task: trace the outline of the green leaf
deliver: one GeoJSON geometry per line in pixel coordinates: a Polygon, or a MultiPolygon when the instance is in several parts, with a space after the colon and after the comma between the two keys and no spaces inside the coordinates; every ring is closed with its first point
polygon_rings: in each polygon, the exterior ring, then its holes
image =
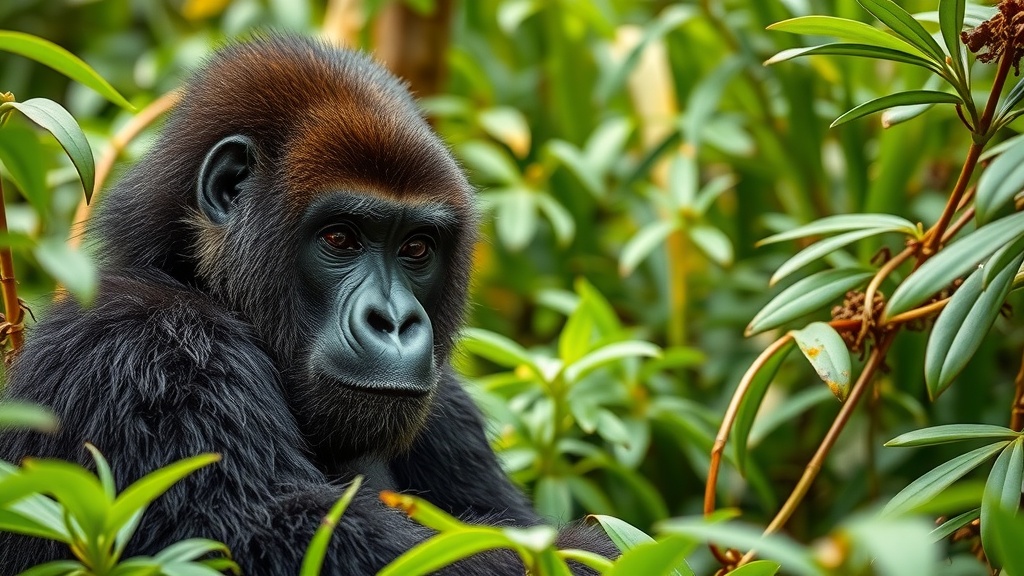
{"type": "Polygon", "coordinates": [[[821,378],[832,392],[841,402],[845,402],[849,394],[851,382],[851,361],[849,351],[845,342],[842,338],[829,324],[822,322],[815,322],[800,330],[792,330],[793,337],[801,351],[821,378]]]}
{"type": "Polygon", "coordinates": [[[679,518],[665,521],[660,524],[660,532],[678,534],[716,543],[721,546],[735,547],[741,549],[756,549],[760,557],[774,560],[786,567],[787,574],[814,576],[825,576],[826,572],[816,565],[809,550],[802,547],[790,538],[777,534],[764,536],[759,528],[735,522],[728,522],[708,524],[704,519],[679,518]]]}
{"type": "Polygon", "coordinates": [[[131,517],[165,492],[173,485],[188,475],[197,470],[220,460],[220,454],[202,454],[197,456],[181,460],[152,472],[146,475],[129,486],[117,497],[107,516],[104,530],[109,533],[120,529],[131,517]]]}
{"type": "Polygon", "coordinates": [[[958,515],[944,522],[930,533],[930,537],[933,542],[938,542],[947,538],[959,529],[965,526],[980,516],[980,508],[973,509],[958,515]]]}
{"type": "Polygon", "coordinates": [[[930,535],[931,526],[928,520],[920,518],[880,518],[874,515],[864,515],[844,523],[840,541],[849,542],[850,550],[857,550],[870,560],[870,573],[880,576],[904,576],[911,574],[918,576],[934,576],[939,570],[939,549],[933,545],[930,535]]]}
{"type": "Polygon", "coordinates": [[[489,331],[477,328],[466,328],[462,330],[461,346],[470,352],[501,366],[512,368],[522,365],[526,365],[539,375],[540,371],[536,364],[526,349],[505,336],[489,331]]]}
{"type": "Polygon", "coordinates": [[[590,372],[605,365],[619,361],[626,358],[637,357],[658,357],[661,351],[657,345],[647,342],[634,340],[613,343],[597,348],[566,367],[563,374],[568,382],[575,382],[590,372]]]}
{"type": "Polygon", "coordinates": [[[8,102],[0,105],[0,112],[9,107],[16,109],[32,121],[52,134],[68,155],[77,171],[84,188],[86,201],[90,202],[95,180],[95,164],[91,149],[85,136],[75,119],[60,105],[50,100],[42,98],[34,98],[21,102],[8,102]]]}
{"type": "Polygon", "coordinates": [[[1021,434],[1005,427],[985,424],[950,424],[931,427],[912,431],[901,435],[885,443],[885,447],[908,447],[943,444],[967,440],[984,439],[1015,440],[1021,434]]]}
{"type": "Polygon", "coordinates": [[[534,238],[537,225],[537,204],[535,200],[536,194],[529,189],[521,187],[514,187],[500,193],[492,192],[499,199],[496,205],[495,220],[496,231],[498,237],[506,248],[514,252],[521,250],[527,246],[534,238]]]}
{"type": "Polygon", "coordinates": [[[654,539],[641,530],[622,520],[613,516],[601,515],[591,515],[587,518],[596,520],[619,550],[624,553],[636,547],[641,544],[654,543],[654,539]]]}
{"type": "Polygon", "coordinates": [[[58,423],[55,415],[49,409],[29,403],[7,401],[0,403],[0,430],[11,429],[30,429],[42,432],[52,432],[57,429],[58,423]]]}
{"type": "Polygon", "coordinates": [[[321,572],[331,538],[335,528],[363,482],[363,476],[356,476],[324,518],[314,535],[304,555],[300,571],[300,576],[318,576],[321,572]]]}
{"type": "Polygon", "coordinates": [[[546,475],[537,480],[534,490],[534,504],[539,514],[543,517],[552,519],[553,521],[562,522],[569,520],[572,512],[572,498],[570,489],[565,477],[546,475]]]}
{"type": "MultiPolygon", "coordinates": [[[[982,289],[987,290],[997,276],[1007,268],[1012,268],[1014,262],[1024,251],[1024,234],[1013,242],[1006,244],[995,252],[983,266],[982,271],[982,289]]],[[[1018,269],[1013,269],[1015,275],[1018,269]]]]}
{"type": "Polygon", "coordinates": [[[599,174],[607,174],[614,164],[620,160],[627,142],[634,129],[634,124],[629,118],[618,116],[609,118],[598,126],[587,140],[583,153],[587,164],[599,174]]]}
{"type": "Polygon", "coordinates": [[[82,251],[71,248],[63,239],[50,237],[40,240],[33,251],[35,258],[43,269],[52,276],[83,303],[90,303],[94,299],[98,281],[95,267],[88,257],[82,251]]]}
{"type": "Polygon", "coordinates": [[[871,229],[880,231],[899,232],[913,236],[917,236],[917,227],[907,219],[889,214],[846,214],[825,217],[787,231],[770,236],[758,242],[759,246],[818,235],[824,235],[842,232],[871,229]]]}
{"type": "MultiPolygon", "coordinates": [[[[695,148],[699,147],[704,129],[720,105],[726,87],[732,79],[743,71],[747,64],[744,58],[737,56],[732,56],[718,63],[710,73],[695,86],[687,102],[686,109],[681,119],[682,132],[686,140],[695,148]]],[[[679,205],[689,207],[693,199],[679,205]]],[[[696,166],[693,173],[696,174],[696,166]]]]}
{"type": "Polygon", "coordinates": [[[802,250],[781,265],[770,279],[769,284],[773,285],[790,274],[808,265],[819,261],[824,257],[848,245],[863,239],[890,231],[886,229],[867,229],[847,232],[817,241],[802,250]]]}
{"type": "Polygon", "coordinates": [[[924,54],[929,55],[939,63],[944,62],[945,54],[929,32],[905,10],[891,0],[858,0],[859,4],[897,34],[918,48],[924,54]]]}
{"type": "Polygon", "coordinates": [[[729,266],[733,260],[733,249],[731,241],[727,235],[719,229],[707,224],[698,223],[686,228],[686,232],[695,245],[711,260],[721,266],[729,266]]]}
{"type": "Polygon", "coordinates": [[[469,529],[442,533],[409,550],[379,572],[377,576],[418,576],[431,573],[462,559],[487,550],[498,548],[509,548],[513,545],[506,535],[499,530],[492,528],[473,528],[469,529]]]}
{"type": "Polygon", "coordinates": [[[979,225],[987,224],[1024,189],[1024,145],[1012,146],[1000,154],[984,171],[978,181],[975,200],[976,218],[979,225]]]}
{"type": "Polygon", "coordinates": [[[75,520],[89,538],[98,537],[102,530],[104,519],[108,514],[110,502],[96,477],[80,466],[71,463],[55,460],[40,460],[28,458],[23,461],[21,472],[0,479],[0,508],[6,508],[12,503],[32,494],[50,494],[75,520]]]}
{"type": "Polygon", "coordinates": [[[920,105],[898,106],[886,110],[882,113],[880,121],[883,128],[887,129],[915,118],[932,108],[935,104],[918,104],[920,105]]]}
{"type": "Polygon", "coordinates": [[[567,320],[559,336],[558,343],[558,356],[565,364],[569,364],[581,358],[590,350],[592,341],[596,335],[596,320],[591,312],[591,308],[588,304],[588,299],[584,296],[579,299],[577,305],[567,320]]]}
{"type": "Polygon", "coordinates": [[[516,185],[521,183],[521,177],[519,169],[515,162],[508,156],[507,152],[492,143],[478,140],[474,140],[462,144],[456,148],[457,153],[465,164],[470,173],[478,183],[496,183],[508,185],[516,185]]]}
{"type": "Polygon", "coordinates": [[[777,346],[769,347],[756,359],[754,364],[747,371],[744,377],[750,379],[747,391],[738,407],[736,417],[731,434],[736,464],[741,474],[745,474],[748,437],[756,416],[768,387],[795,343],[789,336],[777,346]]]}
{"type": "Polygon", "coordinates": [[[881,514],[892,516],[904,514],[931,500],[959,479],[998,453],[1010,443],[1006,441],[1001,441],[981,447],[956,457],[938,466],[920,477],[902,490],[887,503],[881,514]]]}
{"type": "Polygon", "coordinates": [[[671,536],[661,541],[640,543],[623,553],[610,570],[603,576],[633,576],[637,575],[652,576],[684,575],[689,576],[695,575],[686,563],[685,558],[687,552],[686,539],[678,536],[671,536]]]}
{"type": "Polygon", "coordinates": [[[1008,548],[1002,546],[1003,542],[993,533],[998,526],[990,520],[994,509],[1001,509],[1015,516],[1020,506],[1022,479],[1024,475],[1024,443],[1018,438],[1002,451],[993,466],[987,479],[980,512],[981,526],[981,540],[986,553],[996,566],[1004,565],[1008,556],[1020,556],[1019,542],[1008,548]]]}
{"type": "Polygon", "coordinates": [[[9,532],[61,542],[71,544],[71,539],[66,529],[58,530],[29,516],[9,510],[0,509],[0,531],[9,532]]]}
{"type": "Polygon", "coordinates": [[[905,52],[861,44],[845,43],[833,43],[815,46],[789,49],[779,52],[766,61],[765,66],[804,56],[819,55],[835,55],[861,57],[894,61],[919,66],[935,72],[940,72],[935,63],[927,59],[909,54],[905,52]]]}
{"type": "Polygon", "coordinates": [[[35,36],[18,32],[0,30],[0,50],[15,53],[34,60],[55,70],[67,77],[94,90],[109,101],[129,111],[135,111],[134,107],[105,80],[87,64],[76,56],[56,44],[35,36]]]}
{"type": "Polygon", "coordinates": [[[478,114],[478,119],[482,128],[491,136],[504,144],[518,157],[523,158],[530,152],[531,132],[526,118],[518,109],[507,106],[500,106],[482,111],[478,114]]]}
{"type": "Polygon", "coordinates": [[[116,487],[109,464],[105,458],[93,444],[87,442],[85,446],[92,456],[97,468],[97,474],[104,491],[109,499],[113,501],[116,495],[116,487]]]}
{"type": "Polygon", "coordinates": [[[964,25],[964,18],[966,6],[966,0],[940,0],[938,9],[941,34],[952,60],[957,63],[961,62],[961,44],[960,35],[964,25]]]}
{"type": "Polygon", "coordinates": [[[575,221],[572,214],[561,204],[549,195],[545,194],[536,194],[535,199],[538,207],[550,223],[557,242],[559,246],[564,247],[570,245],[575,235],[575,221]]]}
{"type": "Polygon", "coordinates": [[[832,123],[829,127],[835,127],[864,116],[880,111],[899,106],[946,103],[953,104],[962,104],[960,96],[938,91],[926,90],[911,90],[883,96],[857,106],[843,114],[832,123]]]}
{"type": "Polygon", "coordinates": [[[231,555],[228,547],[224,544],[213,540],[200,538],[189,538],[175,543],[165,548],[154,557],[155,561],[159,563],[187,562],[195,560],[206,554],[218,553],[224,555],[231,555]]]}
{"type": "Polygon", "coordinates": [[[736,178],[730,174],[724,174],[714,178],[708,182],[700,189],[694,202],[693,209],[697,214],[703,216],[718,198],[725,192],[733,188],[736,183],[736,178]]]}
{"type": "Polygon", "coordinates": [[[929,396],[934,400],[946,389],[974,356],[999,314],[1002,306],[1010,291],[1013,279],[1024,259],[1024,254],[1020,254],[994,278],[989,288],[983,291],[983,269],[976,270],[955,292],[935,323],[928,340],[925,358],[925,377],[929,396]]]}
{"type": "MultiPolygon", "coordinates": [[[[1014,576],[1024,574],[1024,556],[1019,553],[1021,543],[1024,539],[1024,519],[1001,507],[993,507],[987,519],[991,527],[989,543],[985,543],[985,551],[989,553],[994,551],[1003,564],[1001,575],[1008,576],[1014,576]]],[[[993,560],[993,555],[988,557],[993,560]]]]}
{"type": "Polygon", "coordinates": [[[764,560],[760,560],[746,564],[729,573],[733,576],[774,576],[781,569],[781,565],[775,562],[764,560]]]}
{"type": "Polygon", "coordinates": [[[612,562],[603,556],[592,552],[574,549],[561,549],[556,552],[563,560],[577,562],[592,569],[602,575],[612,568],[612,562]]]}
{"type": "Polygon", "coordinates": [[[1000,103],[995,116],[998,122],[1005,121],[1006,117],[1021,100],[1024,99],[1024,78],[1018,81],[1007,95],[1005,99],[1000,103]]]}
{"type": "Polygon", "coordinates": [[[679,229],[679,223],[675,220],[659,220],[649,223],[642,228],[624,245],[620,255],[619,270],[620,275],[624,277],[632,273],[641,262],[657,247],[667,240],[670,235],[679,229]]]}
{"type": "Polygon", "coordinates": [[[831,36],[845,41],[879,47],[907,53],[916,56],[925,58],[926,54],[913,45],[891,34],[859,21],[827,16],[812,15],[785,20],[768,26],[766,29],[806,35],[831,36]]]}
{"type": "Polygon", "coordinates": [[[796,282],[779,293],[755,315],[744,332],[748,336],[775,328],[819,309],[835,300],[850,290],[862,285],[874,276],[873,272],[860,269],[832,269],[813,274],[796,282]]]}
{"type": "Polygon", "coordinates": [[[956,279],[966,274],[1006,243],[1024,234],[1024,213],[1018,213],[987,224],[944,248],[904,280],[896,289],[886,306],[882,318],[887,319],[909,310],[921,304],[946,287],[956,279]]]}
{"type": "Polygon", "coordinates": [[[46,156],[43,147],[34,131],[24,126],[6,126],[0,132],[0,161],[7,170],[11,178],[25,197],[41,216],[45,214],[49,203],[49,195],[45,179],[46,173],[46,166],[43,161],[46,156]]]}
{"type": "Polygon", "coordinates": [[[575,146],[567,142],[555,139],[545,144],[544,149],[546,154],[555,159],[565,167],[575,176],[588,192],[596,198],[602,197],[605,191],[604,183],[598,172],[575,146]]]}

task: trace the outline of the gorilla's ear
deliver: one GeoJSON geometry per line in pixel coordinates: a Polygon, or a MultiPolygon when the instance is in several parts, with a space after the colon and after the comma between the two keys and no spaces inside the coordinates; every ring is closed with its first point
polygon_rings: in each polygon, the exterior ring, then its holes
{"type": "Polygon", "coordinates": [[[200,169],[197,189],[198,197],[198,206],[202,213],[214,223],[221,224],[225,222],[243,183],[251,174],[251,169],[255,159],[255,146],[250,138],[239,135],[233,135],[223,139],[210,149],[200,169]]]}

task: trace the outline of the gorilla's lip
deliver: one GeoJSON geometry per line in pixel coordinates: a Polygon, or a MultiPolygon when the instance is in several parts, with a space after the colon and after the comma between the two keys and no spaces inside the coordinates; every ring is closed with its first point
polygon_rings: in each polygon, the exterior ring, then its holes
{"type": "Polygon", "coordinates": [[[384,383],[373,383],[367,384],[348,381],[341,381],[340,383],[345,389],[370,395],[397,398],[407,398],[412,399],[425,397],[433,391],[434,385],[418,386],[411,386],[406,384],[384,383]]]}

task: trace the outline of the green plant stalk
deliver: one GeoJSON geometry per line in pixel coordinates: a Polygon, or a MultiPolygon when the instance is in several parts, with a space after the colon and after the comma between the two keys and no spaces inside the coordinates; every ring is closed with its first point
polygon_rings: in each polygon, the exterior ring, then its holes
{"type": "Polygon", "coordinates": [[[686,342],[687,302],[688,297],[686,267],[688,243],[684,231],[677,229],[667,239],[666,246],[668,257],[669,293],[668,344],[673,347],[684,346],[686,342]]]}
{"type": "Polygon", "coordinates": [[[940,218],[932,230],[926,243],[918,266],[940,248],[944,233],[960,204],[961,199],[965,192],[984,148],[992,136],[991,127],[994,114],[1007,77],[1011,68],[1015,51],[1012,46],[1008,46],[1000,59],[999,64],[990,94],[982,116],[975,127],[972,143],[955,186],[940,218]]]}
{"type": "MultiPolygon", "coordinates": [[[[0,286],[4,307],[5,320],[10,324],[9,338],[13,352],[19,350],[22,346],[24,337],[22,329],[22,311],[17,292],[17,283],[14,270],[13,256],[9,245],[0,246],[0,286]]],[[[0,234],[6,234],[8,230],[2,182],[0,182],[0,234]]]]}
{"type": "MultiPolygon", "coordinates": [[[[800,479],[785,503],[764,531],[765,535],[777,532],[789,519],[805,496],[823,465],[825,459],[852,415],[865,391],[869,388],[872,379],[884,360],[895,333],[889,333],[881,338],[869,357],[858,379],[852,388],[850,394],[812,459],[808,463],[800,479]]],[[[739,566],[753,559],[756,551],[749,551],[741,560],[739,566]]]]}

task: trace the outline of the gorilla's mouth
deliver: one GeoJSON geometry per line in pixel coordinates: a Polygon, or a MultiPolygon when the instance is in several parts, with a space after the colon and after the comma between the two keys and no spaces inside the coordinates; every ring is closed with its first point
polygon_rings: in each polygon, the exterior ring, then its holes
{"type": "Polygon", "coordinates": [[[343,388],[354,392],[377,396],[400,399],[403,398],[413,399],[420,398],[427,396],[433,389],[433,385],[421,386],[397,385],[393,383],[379,384],[381,383],[367,383],[363,382],[357,383],[343,380],[339,382],[343,388]]]}

